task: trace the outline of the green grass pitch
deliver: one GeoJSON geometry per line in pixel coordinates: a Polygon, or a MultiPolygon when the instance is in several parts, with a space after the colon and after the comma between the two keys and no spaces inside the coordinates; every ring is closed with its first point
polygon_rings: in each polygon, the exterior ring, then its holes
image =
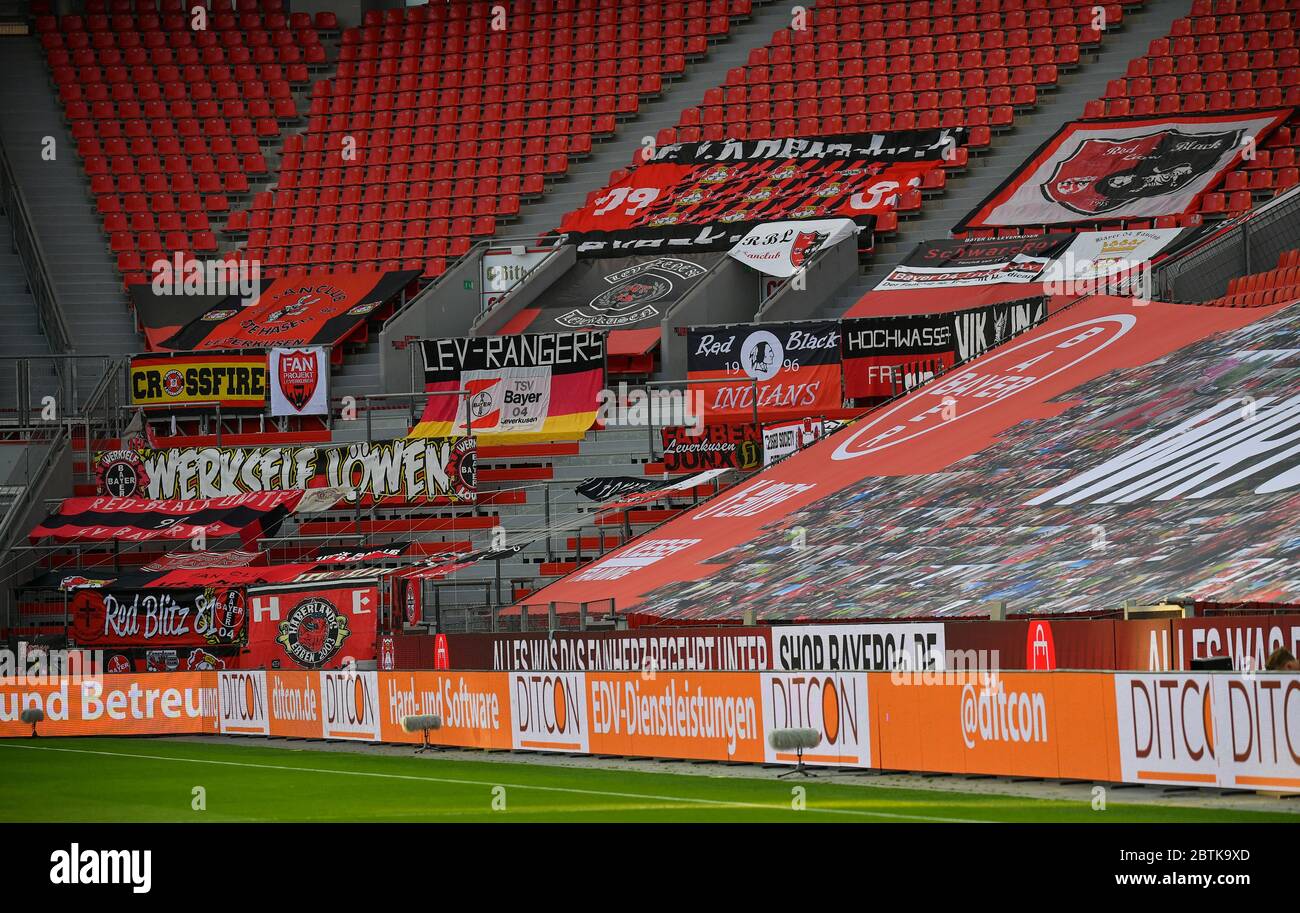
{"type": "Polygon", "coordinates": [[[242,744],[108,738],[0,740],[0,822],[681,822],[1092,822],[1296,822],[1296,815],[1107,802],[1106,811],[1094,811],[1088,803],[954,792],[835,784],[817,780],[728,777],[724,766],[714,776],[655,773],[509,762],[284,749],[242,744]],[[796,787],[804,787],[806,807],[796,810],[796,787]],[[195,787],[201,787],[206,809],[196,811],[195,787]]]}

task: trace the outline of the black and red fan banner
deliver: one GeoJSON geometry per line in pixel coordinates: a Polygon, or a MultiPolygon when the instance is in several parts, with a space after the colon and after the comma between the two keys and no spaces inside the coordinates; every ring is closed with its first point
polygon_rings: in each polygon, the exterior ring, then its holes
{"type": "Polygon", "coordinates": [[[754,421],[756,392],[760,419],[800,418],[842,408],[839,320],[782,323],[721,325],[690,328],[688,333],[687,380],[700,382],[689,387],[691,395],[704,404],[705,421],[754,421]]]}
{"type": "Polygon", "coordinates": [[[844,319],[843,334],[844,395],[851,398],[874,398],[891,396],[924,380],[933,374],[941,373],[978,356],[1018,334],[1045,321],[1049,311],[1047,298],[1036,297],[1027,299],[944,313],[844,319]]]}
{"type": "Polygon", "coordinates": [[[151,349],[169,351],[286,347],[313,345],[334,345],[349,337],[373,313],[419,276],[418,271],[367,271],[264,280],[257,300],[246,307],[240,296],[156,295],[151,285],[131,286],[132,300],[151,349]]]}
{"type": "Polygon", "coordinates": [[[925,172],[941,167],[945,156],[965,139],[964,130],[926,130],[774,140],[686,143],[660,147],[653,158],[564,219],[561,225],[580,256],[729,250],[757,225],[781,220],[844,217],[870,229],[875,215],[895,209],[899,193],[920,186],[925,172]]]}
{"type": "Polygon", "coordinates": [[[304,495],[302,491],[271,491],[206,499],[163,501],[136,498],[78,497],[65,499],[56,511],[29,533],[29,539],[34,542],[47,538],[62,542],[86,541],[97,542],[117,540],[137,542],[158,539],[187,539],[202,533],[206,537],[241,536],[247,545],[262,536],[273,534],[285,517],[297,508],[304,495]]]}
{"type": "Polygon", "coordinates": [[[1058,225],[1179,215],[1194,211],[1202,195],[1216,187],[1266,136],[1291,117],[1293,108],[1258,111],[1067,122],[1018,169],[955,227],[954,232],[978,228],[1033,225],[1058,225]]]}

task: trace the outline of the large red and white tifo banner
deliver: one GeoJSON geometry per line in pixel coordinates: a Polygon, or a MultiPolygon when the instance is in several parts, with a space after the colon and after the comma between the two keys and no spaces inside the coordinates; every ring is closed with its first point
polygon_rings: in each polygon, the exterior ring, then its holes
{"type": "Polygon", "coordinates": [[[423,736],[401,728],[406,715],[436,714],[443,726],[428,733],[431,743],[449,746],[783,764],[796,763],[796,755],[771,748],[768,738],[775,729],[815,729],[822,741],[802,756],[805,763],[829,766],[1290,791],[1300,791],[1300,675],[1280,673],[1119,673],[1097,672],[906,673],[830,671],[735,672],[361,671],[342,669],[311,671],[262,670],[103,676],[95,679],[0,683],[0,737],[28,737],[32,729],[19,718],[28,707],[44,710],[41,735],[199,734],[213,733],[418,744],[423,736]]]}

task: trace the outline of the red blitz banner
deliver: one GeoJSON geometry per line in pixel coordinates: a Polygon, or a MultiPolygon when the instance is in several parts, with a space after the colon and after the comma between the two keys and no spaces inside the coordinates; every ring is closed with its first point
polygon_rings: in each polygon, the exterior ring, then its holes
{"type": "Polygon", "coordinates": [[[47,537],[59,542],[120,540],[129,541],[190,538],[201,532],[210,537],[241,535],[247,540],[253,540],[274,528],[298,505],[303,496],[301,491],[272,491],[193,500],[153,500],[136,498],[80,497],[65,499],[56,512],[32,530],[28,537],[35,542],[47,537]]]}
{"type": "MultiPolygon", "coordinates": [[[[383,273],[370,271],[352,274],[329,274],[277,279],[264,288],[254,304],[244,308],[237,296],[219,299],[203,312],[155,344],[156,349],[176,351],[333,345],[349,337],[372,313],[400,291],[417,273],[412,271],[383,273]]],[[[154,326],[151,339],[162,335],[163,327],[154,326]]]]}
{"type": "Polygon", "coordinates": [[[89,589],[77,590],[69,601],[70,639],[80,646],[109,647],[140,646],[158,647],[189,646],[230,646],[244,643],[247,638],[247,618],[243,591],[239,586],[182,591],[128,591],[89,589]]]}
{"type": "Polygon", "coordinates": [[[702,397],[707,421],[753,421],[756,385],[760,420],[809,417],[842,407],[840,332],[838,321],[809,321],[805,322],[760,325],[746,324],[701,327],[689,329],[687,366],[689,381],[711,381],[690,387],[691,395],[702,397]]]}
{"type": "Polygon", "coordinates": [[[1290,117],[1292,109],[1279,110],[1067,123],[954,229],[1022,225],[1051,225],[1177,215],[1192,211],[1203,194],[1219,184],[1225,174],[1239,164],[1244,154],[1290,117]]]}
{"type": "Polygon", "coordinates": [[[251,620],[247,653],[240,665],[245,668],[276,669],[339,669],[349,662],[375,659],[379,601],[377,585],[373,582],[345,586],[250,590],[248,602],[251,620]]]}
{"type": "Polygon", "coordinates": [[[646,593],[666,584],[699,579],[718,572],[717,556],[773,527],[794,512],[870,477],[934,473],[992,445],[1008,428],[1028,418],[1056,414],[1062,407],[1054,401],[1086,381],[1123,367],[1146,364],[1212,334],[1251,324],[1260,314],[1242,310],[1182,306],[1157,302],[1134,308],[1130,300],[1099,296],[1065,311],[1010,343],[889,406],[866,414],[850,428],[817,443],[658,528],[654,534],[612,552],[568,578],[529,596],[532,602],[615,599],[620,610],[638,604],[646,593]],[[664,553],[651,560],[626,558],[637,550],[663,544],[664,553]]]}

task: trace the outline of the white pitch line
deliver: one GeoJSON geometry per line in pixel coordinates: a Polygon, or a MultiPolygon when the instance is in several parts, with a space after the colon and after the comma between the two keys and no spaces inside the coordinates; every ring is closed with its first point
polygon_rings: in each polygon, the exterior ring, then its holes
{"type": "MultiPolygon", "coordinates": [[[[793,811],[784,806],[728,800],[716,800],[599,790],[438,777],[428,777],[388,773],[303,767],[143,754],[16,744],[0,740],[0,747],[167,761],[325,774],[330,774],[451,784],[515,789],[665,802],[674,802],[711,807],[726,807],[773,811],[793,811]]],[[[806,811],[816,813],[943,823],[994,823],[986,820],[856,810],[808,807],[806,811]]]]}

